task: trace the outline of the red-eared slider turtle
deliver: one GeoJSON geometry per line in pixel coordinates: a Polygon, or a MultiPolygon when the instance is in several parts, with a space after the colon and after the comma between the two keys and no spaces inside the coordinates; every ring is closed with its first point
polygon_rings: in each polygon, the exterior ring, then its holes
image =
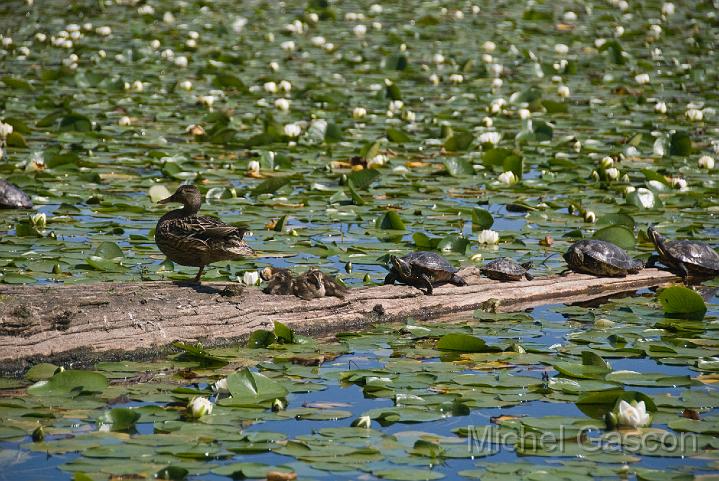
{"type": "Polygon", "coordinates": [[[183,208],[170,211],[161,217],[156,226],[155,241],[160,250],[172,261],[180,265],[199,267],[199,270],[193,282],[199,283],[205,266],[214,262],[239,259],[243,257],[254,255],[254,251],[242,240],[246,230],[229,225],[214,217],[197,215],[201,205],[201,194],[194,185],[181,185],[174,194],[158,202],[162,204],[176,202],[183,204],[183,208]]]}
{"type": "Polygon", "coordinates": [[[658,253],[650,258],[648,265],[653,266],[657,260],[666,266],[672,271],[682,276],[686,284],[689,274],[701,276],[719,276],[719,254],[707,244],[695,241],[683,240],[676,241],[668,240],[658,233],[654,227],[650,226],[646,232],[654,244],[658,253]]]}
{"type": "Polygon", "coordinates": [[[434,252],[421,251],[408,254],[403,257],[390,256],[390,271],[383,284],[392,284],[396,281],[422,289],[424,288],[427,295],[431,295],[433,291],[433,286],[445,283],[450,283],[457,286],[466,286],[466,281],[455,273],[459,270],[451,266],[445,258],[434,252]]]}
{"type": "Polygon", "coordinates": [[[520,264],[508,257],[502,257],[489,262],[480,268],[480,273],[484,275],[490,279],[502,281],[519,281],[523,279],[532,280],[533,276],[527,271],[533,267],[532,262],[528,262],[520,264]]]}
{"type": "Polygon", "coordinates": [[[642,261],[631,258],[626,251],[614,244],[606,241],[593,240],[583,240],[573,243],[563,257],[572,271],[603,277],[624,277],[628,274],[638,273],[644,266],[642,261]]]}

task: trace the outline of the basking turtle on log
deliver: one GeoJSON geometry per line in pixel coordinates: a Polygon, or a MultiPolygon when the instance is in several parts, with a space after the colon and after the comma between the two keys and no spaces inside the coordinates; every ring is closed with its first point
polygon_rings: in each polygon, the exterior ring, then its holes
{"type": "Polygon", "coordinates": [[[719,275],[719,255],[712,247],[705,243],[694,241],[684,240],[674,241],[666,239],[651,225],[647,230],[647,234],[654,244],[659,255],[652,255],[648,262],[648,266],[653,267],[658,260],[673,272],[683,277],[685,283],[688,283],[689,274],[706,277],[713,277],[719,275]]]}
{"type": "Polygon", "coordinates": [[[33,206],[31,199],[26,193],[14,185],[0,178],[0,208],[17,209],[31,209],[33,206]]]}
{"type": "Polygon", "coordinates": [[[603,277],[625,277],[629,274],[636,274],[645,266],[641,260],[631,258],[625,250],[610,242],[591,239],[586,239],[573,243],[563,257],[572,271],[603,277]]]}
{"type": "Polygon", "coordinates": [[[181,265],[199,267],[199,271],[192,282],[199,283],[205,266],[214,262],[238,259],[255,254],[253,250],[242,240],[246,230],[225,223],[214,217],[197,215],[201,205],[201,194],[194,185],[181,185],[172,196],[158,202],[162,204],[176,202],[183,204],[183,208],[170,211],[161,217],[156,228],[155,241],[160,250],[172,261],[181,265]]]}
{"type": "Polygon", "coordinates": [[[383,284],[393,284],[398,281],[425,291],[425,295],[432,295],[434,286],[439,284],[448,283],[458,286],[467,286],[466,280],[456,274],[458,270],[451,266],[445,258],[434,252],[418,251],[402,257],[390,256],[390,271],[383,284]]]}
{"type": "Polygon", "coordinates": [[[527,271],[533,267],[532,261],[520,264],[508,257],[503,257],[489,262],[480,268],[480,273],[493,280],[498,280],[504,282],[515,281],[519,281],[523,279],[532,280],[533,276],[527,271]]]}

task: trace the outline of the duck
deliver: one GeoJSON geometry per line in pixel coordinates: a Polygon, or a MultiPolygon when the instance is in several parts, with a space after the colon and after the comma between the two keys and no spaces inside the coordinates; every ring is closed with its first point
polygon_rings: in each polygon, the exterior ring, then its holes
{"type": "Polygon", "coordinates": [[[269,284],[263,290],[264,294],[283,295],[293,295],[294,281],[291,271],[285,268],[265,267],[260,273],[260,277],[269,284]]]}
{"type": "Polygon", "coordinates": [[[214,217],[198,215],[202,197],[199,190],[194,185],[181,185],[171,196],[157,202],[161,204],[180,203],[184,206],[166,213],[158,221],[155,233],[155,241],[158,247],[173,263],[200,268],[192,283],[199,284],[205,267],[211,263],[228,260],[235,260],[254,255],[255,251],[243,241],[245,229],[229,225],[214,217]]]}
{"type": "Polygon", "coordinates": [[[305,300],[326,297],[337,297],[343,300],[349,290],[337,281],[334,277],[317,269],[313,268],[297,276],[294,281],[292,287],[295,296],[305,300]]]}

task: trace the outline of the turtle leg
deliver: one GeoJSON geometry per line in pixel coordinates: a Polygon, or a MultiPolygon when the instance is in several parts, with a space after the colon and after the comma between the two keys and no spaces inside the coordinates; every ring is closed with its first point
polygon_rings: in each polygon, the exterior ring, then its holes
{"type": "Polygon", "coordinates": [[[454,285],[459,287],[468,285],[464,278],[455,274],[453,274],[451,278],[450,278],[448,282],[454,285]]]}
{"type": "Polygon", "coordinates": [[[204,269],[205,266],[200,266],[199,270],[192,282],[196,284],[200,284],[201,282],[201,277],[203,273],[204,269]]]}
{"type": "Polygon", "coordinates": [[[384,281],[384,285],[387,285],[394,284],[398,277],[395,272],[391,272],[385,277],[384,281]]]}
{"type": "Polygon", "coordinates": [[[430,279],[426,274],[422,274],[420,278],[420,282],[416,283],[420,285],[416,286],[421,289],[421,287],[425,287],[425,294],[428,295],[432,295],[433,293],[433,288],[432,283],[430,279]]]}
{"type": "Polygon", "coordinates": [[[528,272],[526,273],[525,274],[525,278],[529,281],[530,281],[534,279],[534,276],[528,272]]]}
{"type": "Polygon", "coordinates": [[[558,273],[558,275],[564,277],[574,271],[570,268],[568,268],[558,273]]]}
{"type": "Polygon", "coordinates": [[[648,268],[652,268],[656,266],[657,260],[658,262],[660,258],[658,255],[654,254],[652,255],[651,255],[647,261],[646,266],[648,268]]]}
{"type": "Polygon", "coordinates": [[[683,281],[685,285],[689,285],[689,273],[687,268],[684,263],[680,262],[677,262],[676,267],[680,276],[683,278],[683,281]]]}

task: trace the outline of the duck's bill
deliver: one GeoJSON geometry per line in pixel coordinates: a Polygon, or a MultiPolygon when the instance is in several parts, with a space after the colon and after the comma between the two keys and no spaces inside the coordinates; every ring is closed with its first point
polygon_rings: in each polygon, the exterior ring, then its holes
{"type": "Polygon", "coordinates": [[[157,203],[160,204],[164,204],[172,202],[174,199],[174,193],[173,195],[164,199],[158,201],[157,203]]]}

